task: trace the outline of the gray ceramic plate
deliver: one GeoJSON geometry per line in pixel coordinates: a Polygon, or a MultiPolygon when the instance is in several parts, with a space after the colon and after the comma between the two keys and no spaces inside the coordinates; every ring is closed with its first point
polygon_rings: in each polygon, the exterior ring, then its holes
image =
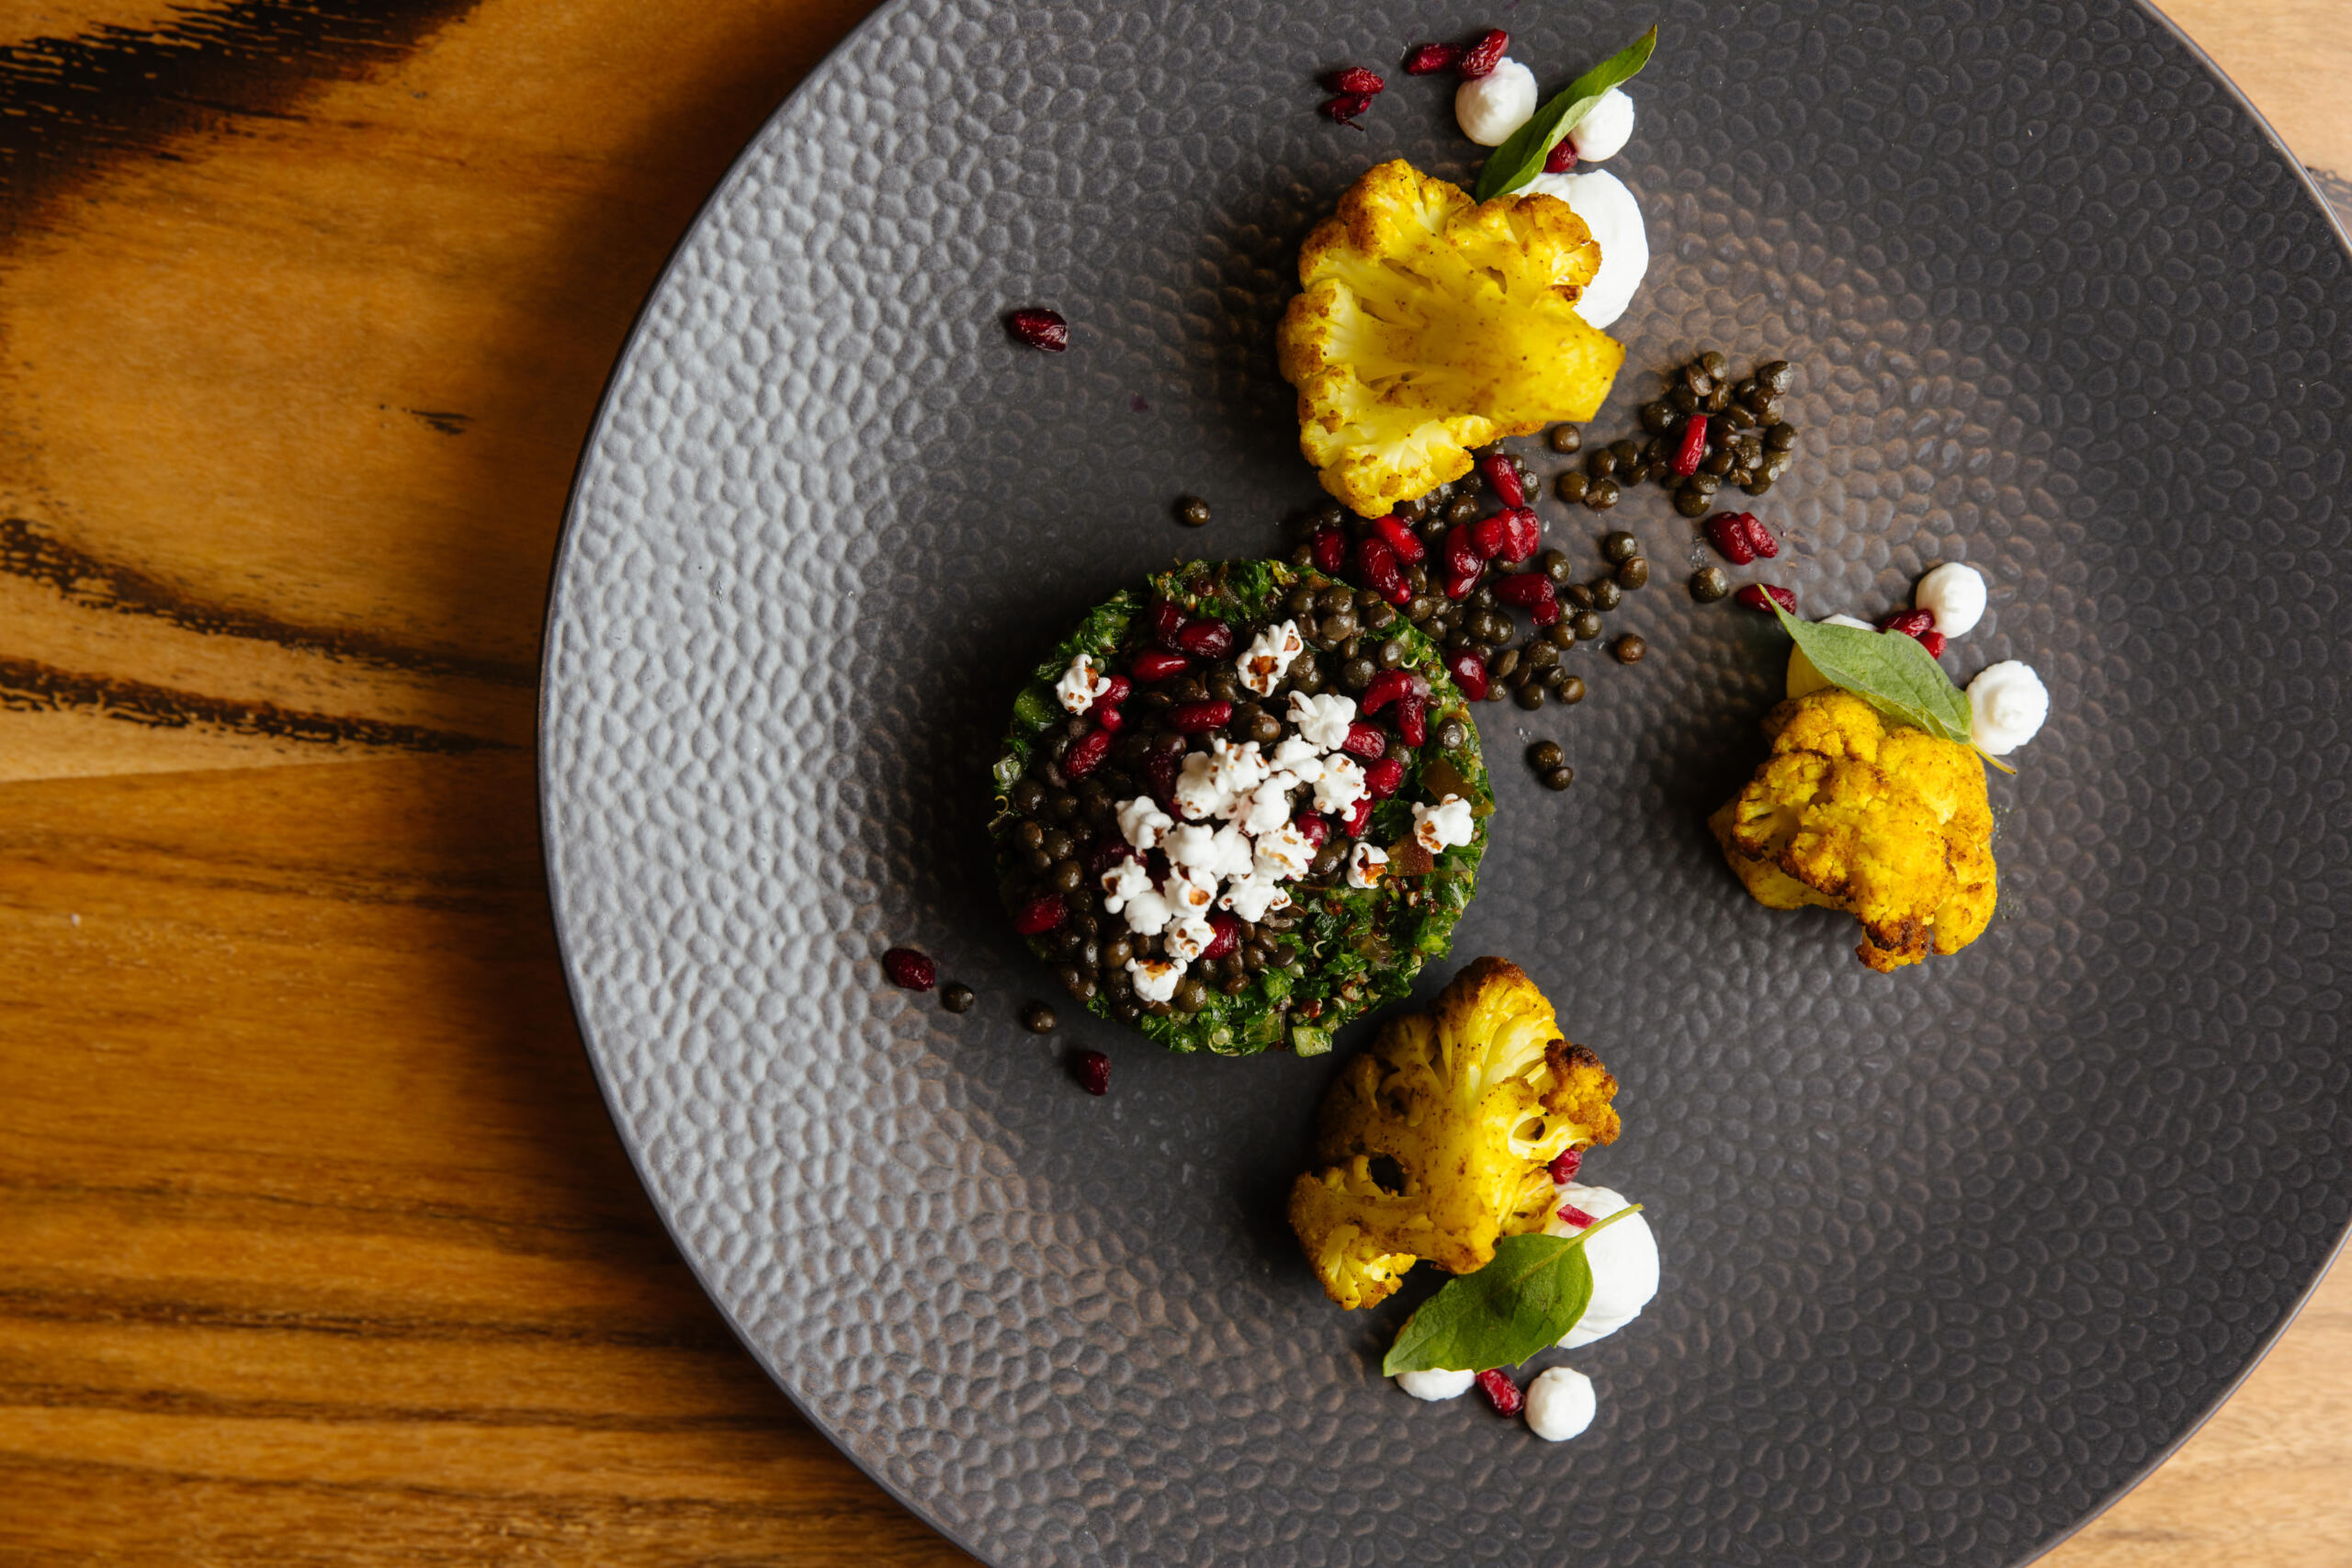
{"type": "MultiPolygon", "coordinates": [[[[1768,507],[1792,547],[1774,570],[1815,614],[1893,606],[1924,562],[1966,558],[1996,583],[1993,615],[1948,660],[1957,675],[2018,655],[2047,674],[2058,715],[2001,781],[2003,916],[1963,956],[1887,978],[1862,970],[1839,917],[1770,914],[1740,896],[1701,824],[1752,761],[1781,660],[1762,620],[1680,592],[1690,534],[1652,490],[1617,509],[1663,570],[1617,618],[1653,650],[1639,668],[1596,667],[1574,712],[1483,708],[1501,794],[1498,843],[1455,953],[1515,957],[1622,1077],[1625,1136],[1592,1170],[1652,1206],[1668,1283],[1643,1320],[1576,1358],[1601,1390],[1597,1427],[1558,1449],[1466,1402],[1416,1405],[1376,1375],[1399,1306],[1351,1318],[1324,1303],[1281,1223],[1329,1059],[1179,1059],[1104,1024],[1027,1036],[1013,1015],[1053,984],[1003,928],[982,850],[983,771],[1020,670],[1091,602],[1182,551],[1267,552],[1284,510],[1314,497],[1270,352],[1298,239],[1367,163],[1395,153],[1466,177],[1442,82],[1396,77],[1359,133],[1318,118],[1317,73],[1503,19],[1550,81],[1624,43],[1655,14],[1647,2],[1456,11],[1391,3],[1058,6],[894,0],[805,85],[747,151],[673,261],[617,371],[578,479],[548,633],[543,755],[554,896],[585,1039],[623,1134],[684,1254],[762,1364],[846,1451],[944,1531],[996,1564],[2000,1564],[2026,1560],[2156,1462],[2242,1376],[2322,1268],[2352,1213],[2352,1081],[2340,1020],[2352,982],[2352,639],[2346,637],[2352,266],[2330,219],[2239,97],[2162,24],[2128,3],[1670,1],[1623,175],[1644,198],[1658,263],[1624,321],[1631,367],[1598,427],[1623,430],[1650,373],[1702,344],[1798,362],[1802,462],[1768,507]],[[983,998],[962,1019],[884,985],[876,957],[894,942],[923,945],[983,998]],[[1014,348],[999,317],[1043,301],[1076,323],[1066,356],[1014,348]],[[1515,760],[1533,736],[1565,743],[1579,782],[1552,796],[1515,760]],[[1057,1066],[1080,1041],[1114,1056],[1113,1095],[1091,1100],[1057,1066]],[[1168,519],[1182,491],[1216,506],[1204,535],[1168,519]]],[[[1598,519],[1545,504],[1555,542],[1590,560],[1598,519]]]]}

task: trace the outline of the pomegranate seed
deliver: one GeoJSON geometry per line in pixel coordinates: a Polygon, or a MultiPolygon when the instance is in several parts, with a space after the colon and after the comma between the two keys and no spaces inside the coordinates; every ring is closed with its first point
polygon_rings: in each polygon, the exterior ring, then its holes
{"type": "Polygon", "coordinates": [[[1365,767],[1363,771],[1368,798],[1374,800],[1389,798],[1401,787],[1405,770],[1401,760],[1392,757],[1385,757],[1365,767]]]}
{"type": "Polygon", "coordinates": [[[1458,45],[1444,43],[1428,43],[1418,46],[1409,52],[1405,62],[1405,70],[1408,74],[1417,75],[1453,70],[1459,64],[1462,52],[1458,45]]]}
{"type": "Polygon", "coordinates": [[[1321,107],[1321,112],[1336,122],[1354,128],[1360,117],[1369,109],[1373,102],[1372,96],[1365,94],[1350,94],[1339,96],[1326,101],[1321,107]]]}
{"type": "Polygon", "coordinates": [[[1037,895],[1026,902],[1015,915],[1014,929],[1022,936],[1036,936],[1059,928],[1068,918],[1068,908],[1062,897],[1057,894],[1046,893],[1037,895]]]}
{"type": "Polygon", "coordinates": [[[1351,66],[1331,73],[1324,81],[1334,93],[1368,96],[1376,95],[1385,89],[1385,79],[1370,69],[1359,66],[1351,66]]]}
{"type": "Polygon", "coordinates": [[[1562,617],[1564,611],[1556,599],[1537,604],[1530,612],[1531,618],[1534,626],[1540,629],[1549,627],[1556,624],[1562,617]]]}
{"type": "Polygon", "coordinates": [[[1544,173],[1555,175],[1568,173],[1577,165],[1577,155],[1572,143],[1565,134],[1554,146],[1546,157],[1544,173]]]}
{"type": "Polygon", "coordinates": [[[1345,565],[1346,536],[1337,526],[1325,525],[1316,528],[1311,540],[1313,558],[1317,569],[1327,575],[1336,576],[1345,565]]]}
{"type": "Polygon", "coordinates": [[[1428,681],[1414,672],[1404,671],[1385,671],[1375,675],[1359,700],[1358,712],[1367,715],[1375,714],[1391,702],[1400,698],[1429,695],[1428,681]]]}
{"type": "Polygon", "coordinates": [[[936,965],[933,960],[918,950],[895,946],[885,953],[882,962],[891,984],[900,988],[920,992],[929,992],[936,982],[936,965]]]}
{"type": "Polygon", "coordinates": [[[1550,1179],[1556,1184],[1565,1184],[1574,1179],[1580,1170],[1582,1156],[1579,1150],[1569,1148],[1562,1152],[1549,1166],[1550,1179]]]}
{"type": "Polygon", "coordinates": [[[1706,520],[1705,528],[1711,541],[1718,551],[1735,565],[1748,565],[1757,558],[1753,536],[1745,525],[1745,513],[1717,513],[1706,520]]]}
{"type": "Polygon", "coordinates": [[[1768,558],[1776,558],[1779,552],[1779,544],[1766,526],[1751,513],[1738,513],[1739,524],[1748,542],[1758,556],[1768,558]]]}
{"type": "Polygon", "coordinates": [[[1547,575],[1538,570],[1514,575],[1503,576],[1494,587],[1497,600],[1519,608],[1532,609],[1540,604],[1557,602],[1555,585],[1547,575]]]}
{"type": "Polygon", "coordinates": [[[1456,684],[1466,697],[1474,701],[1484,701],[1487,695],[1489,685],[1487,670],[1483,657],[1472,649],[1464,648],[1448,656],[1447,666],[1456,684]]]}
{"type": "Polygon", "coordinates": [[[1502,558],[1512,565],[1522,562],[1533,555],[1541,543],[1542,534],[1540,518],[1532,509],[1522,506],[1505,513],[1506,546],[1502,558]]]}
{"type": "Polygon", "coordinates": [[[1199,956],[1204,960],[1220,959],[1235,952],[1240,943],[1241,923],[1238,918],[1229,914],[1219,913],[1209,916],[1209,923],[1216,934],[1199,956]]]}
{"type": "Polygon", "coordinates": [[[1488,30],[1474,46],[1463,53],[1457,63],[1458,73],[1465,78],[1480,78],[1492,73],[1505,55],[1510,42],[1509,34],[1499,29],[1488,30]]]}
{"type": "Polygon", "coordinates": [[[1344,832],[1351,838],[1361,837],[1368,825],[1374,803],[1370,796],[1359,798],[1350,809],[1342,824],[1344,832]]]}
{"type": "Polygon", "coordinates": [[[1500,557],[1510,546],[1510,532],[1506,513],[1498,513],[1479,520],[1470,526],[1473,545],[1482,558],[1491,560],[1500,557]]]}
{"type": "Polygon", "coordinates": [[[1295,818],[1293,825],[1314,847],[1319,849],[1328,841],[1331,826],[1325,817],[1314,812],[1303,812],[1295,818]]]}
{"type": "Polygon", "coordinates": [[[1015,310],[1006,319],[1013,334],[1029,346],[1046,352],[1059,353],[1069,347],[1069,331],[1066,320],[1055,311],[1040,308],[1015,310]]]}
{"type": "Polygon", "coordinates": [[[1164,648],[1173,651],[1179,649],[1177,637],[1187,618],[1182,607],[1170,601],[1156,601],[1152,609],[1152,624],[1155,639],[1164,648]]]}
{"type": "Polygon", "coordinates": [[[1522,1391],[1508,1372],[1499,1368],[1477,1373],[1476,1382],[1497,1414],[1507,1417],[1518,1415],[1523,1406],[1524,1397],[1522,1391]]]}
{"type": "Polygon", "coordinates": [[[1359,572],[1365,585],[1396,605],[1403,605],[1410,601],[1411,590],[1405,579],[1396,553],[1385,540],[1374,534],[1358,539],[1356,549],[1359,572]]]}
{"type": "Polygon", "coordinates": [[[1229,624],[1223,620],[1204,620],[1187,622],[1177,634],[1177,641],[1182,650],[1197,658],[1213,660],[1224,659],[1233,653],[1235,635],[1229,624]]]}
{"type": "Polygon", "coordinates": [[[1376,760],[1385,755],[1387,742],[1385,732],[1377,726],[1360,721],[1350,723],[1348,735],[1340,750],[1366,760],[1376,760]]]}
{"type": "Polygon", "coordinates": [[[1899,631],[1915,638],[1934,628],[1934,617],[1931,612],[1925,610],[1915,610],[1906,612],[1894,612],[1879,622],[1880,631],[1899,631]]]}
{"type": "Polygon", "coordinates": [[[1781,586],[1768,583],[1745,585],[1735,595],[1736,602],[1747,607],[1768,613],[1767,594],[1786,612],[1794,614],[1797,597],[1792,591],[1781,586]]]}
{"type": "Polygon", "coordinates": [[[1588,1228],[1597,1223],[1596,1217],[1572,1204],[1561,1206],[1557,1213],[1557,1217],[1564,1222],[1578,1229],[1588,1228]]]}
{"type": "Polygon", "coordinates": [[[1108,688],[1097,700],[1097,705],[1106,704],[1114,707],[1121,705],[1133,694],[1134,686],[1128,677],[1113,672],[1104,678],[1108,688]]]}
{"type": "Polygon", "coordinates": [[[1396,705],[1399,731],[1408,746],[1417,750],[1426,742],[1426,716],[1428,698],[1417,695],[1399,699],[1396,705]]]}
{"type": "Polygon", "coordinates": [[[1123,861],[1139,858],[1134,848],[1124,840],[1114,836],[1107,835],[1097,842],[1090,853],[1088,863],[1090,876],[1098,880],[1114,866],[1123,861]]]}
{"type": "Polygon", "coordinates": [[[1104,730],[1116,731],[1125,726],[1122,705],[1134,690],[1133,683],[1126,676],[1113,674],[1105,679],[1109,689],[1089,707],[1088,716],[1104,730]]]}
{"type": "Polygon", "coordinates": [[[1091,1095],[1099,1097],[1107,1094],[1110,1079],[1110,1059],[1100,1051],[1087,1050],[1076,1054],[1072,1059],[1074,1075],[1080,1085],[1091,1095]]]}
{"type": "Polygon", "coordinates": [[[1458,600],[1471,592],[1485,569],[1486,558],[1480,553],[1472,529],[1467,525],[1457,525],[1449,532],[1443,546],[1443,562],[1446,577],[1446,591],[1449,596],[1458,600]]]}
{"type": "Polygon", "coordinates": [[[1077,740],[1067,752],[1061,763],[1065,775],[1072,781],[1082,779],[1092,773],[1107,758],[1114,738],[1113,728],[1096,728],[1077,740]]]}
{"type": "Polygon", "coordinates": [[[1517,471],[1507,456],[1499,452],[1491,452],[1478,459],[1478,468],[1505,508],[1518,508],[1525,505],[1525,494],[1517,471]]]}
{"type": "Polygon", "coordinates": [[[1669,466],[1675,474],[1686,477],[1695,474],[1703,457],[1709,420],[1703,415],[1691,415],[1686,419],[1669,466]]]}
{"type": "Polygon", "coordinates": [[[1921,634],[1917,639],[1931,658],[1941,658],[1947,645],[1946,634],[1932,629],[1921,634]]]}
{"type": "Polygon", "coordinates": [[[1137,681],[1155,684],[1184,671],[1190,668],[1190,660],[1182,654],[1159,649],[1144,649],[1131,657],[1130,668],[1137,681]]]}
{"type": "Polygon", "coordinates": [[[1427,553],[1427,547],[1412,528],[1399,518],[1390,515],[1374,520],[1371,526],[1404,563],[1412,564],[1419,562],[1427,553]]]}
{"type": "Polygon", "coordinates": [[[1181,734],[1193,734],[1221,730],[1228,726],[1232,717],[1233,703],[1222,699],[1177,704],[1169,714],[1170,727],[1181,734]]]}
{"type": "Polygon", "coordinates": [[[1181,752],[1167,750],[1154,750],[1147,754],[1144,764],[1144,772],[1153,797],[1162,809],[1173,815],[1172,805],[1173,793],[1181,769],[1181,752]]]}

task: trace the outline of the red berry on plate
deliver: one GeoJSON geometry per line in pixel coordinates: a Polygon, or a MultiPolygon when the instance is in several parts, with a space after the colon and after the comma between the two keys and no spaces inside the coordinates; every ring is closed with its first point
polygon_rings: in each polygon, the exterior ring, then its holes
{"type": "Polygon", "coordinates": [[[1169,726],[1181,734],[1206,733],[1225,729],[1231,721],[1234,704],[1221,699],[1177,704],[1169,711],[1169,726]]]}
{"type": "Polygon", "coordinates": [[[1924,610],[1895,611],[1881,620],[1878,626],[1881,631],[1898,631],[1917,639],[1934,628],[1934,618],[1931,612],[1924,610]]]}
{"type": "Polygon", "coordinates": [[[1358,712],[1368,716],[1378,712],[1392,701],[1409,696],[1427,696],[1429,684],[1422,677],[1407,671],[1385,671],[1375,675],[1359,700],[1358,712]]]}
{"type": "Polygon", "coordinates": [[[1578,1229],[1586,1229],[1598,1223],[1596,1217],[1572,1204],[1561,1206],[1557,1213],[1557,1217],[1566,1224],[1578,1229]]]}
{"type": "Polygon", "coordinates": [[[1325,78],[1325,83],[1334,93],[1369,97],[1385,90],[1385,81],[1378,73],[1362,66],[1351,66],[1334,72],[1325,78]]]}
{"type": "Polygon", "coordinates": [[[1373,799],[1368,795],[1359,798],[1350,808],[1342,823],[1342,829],[1349,838],[1362,837],[1367,827],[1374,805],[1373,799]]]}
{"type": "Polygon", "coordinates": [[[1155,602],[1151,611],[1154,637],[1160,646],[1172,651],[1179,649],[1177,637],[1186,621],[1185,614],[1180,605],[1165,599],[1155,602]]]}
{"type": "Polygon", "coordinates": [[[1947,645],[1945,634],[1931,629],[1919,635],[1917,639],[1931,658],[1940,658],[1947,645]]]}
{"type": "Polygon", "coordinates": [[[1407,564],[1419,563],[1427,553],[1427,547],[1408,525],[1392,514],[1374,520],[1371,526],[1395,553],[1399,560],[1407,564]]]}
{"type": "Polygon", "coordinates": [[[1471,525],[1471,540],[1482,559],[1491,560],[1501,557],[1509,547],[1510,540],[1510,525],[1505,513],[1498,513],[1479,520],[1471,525]]]}
{"type": "Polygon", "coordinates": [[[1550,578],[1539,570],[1503,577],[1494,587],[1497,600],[1515,607],[1532,610],[1540,605],[1556,602],[1556,591],[1550,578]]]}
{"type": "Polygon", "coordinates": [[[1703,457],[1709,421],[1705,415],[1692,415],[1686,418],[1669,465],[1675,474],[1685,477],[1695,474],[1703,457]]]}
{"type": "Polygon", "coordinates": [[[1577,160],[1574,146],[1566,136],[1563,135],[1547,154],[1544,173],[1555,175],[1567,173],[1574,169],[1577,160]]]}
{"type": "Polygon", "coordinates": [[[1372,106],[1373,98],[1369,94],[1345,94],[1327,100],[1321,107],[1321,112],[1336,122],[1353,127],[1361,117],[1372,106]]]}
{"type": "Polygon", "coordinates": [[[1014,929],[1023,936],[1041,935],[1060,927],[1068,918],[1068,910],[1063,899],[1056,894],[1040,894],[1027,901],[1014,916],[1014,929]]]}
{"type": "Polygon", "coordinates": [[[1717,550],[1735,565],[1749,565],[1756,558],[1754,536],[1746,526],[1746,513],[1718,513],[1709,518],[1704,525],[1710,540],[1717,550]]]}
{"type": "Polygon", "coordinates": [[[1403,783],[1405,769],[1401,760],[1394,757],[1385,757],[1364,767],[1363,771],[1368,798],[1374,800],[1386,799],[1395,795],[1403,783]]]}
{"type": "Polygon", "coordinates": [[[1465,697],[1473,701],[1486,700],[1489,684],[1487,669],[1483,657],[1472,649],[1463,648],[1448,655],[1446,660],[1449,671],[1465,697]]]}
{"type": "Polygon", "coordinates": [[[1232,654],[1235,644],[1235,635],[1229,624],[1222,620],[1204,619],[1187,622],[1176,634],[1176,642],[1181,650],[1194,657],[1213,660],[1221,660],[1232,654]]]}
{"type": "Polygon", "coordinates": [[[1427,696],[1416,695],[1399,699],[1396,705],[1396,718],[1401,737],[1408,747],[1418,749],[1426,742],[1426,717],[1428,700],[1427,696]]]}
{"type": "Polygon", "coordinates": [[[1326,525],[1316,528],[1311,539],[1314,562],[1318,570],[1327,575],[1336,576],[1345,564],[1346,537],[1340,528],[1326,525]]]}
{"type": "Polygon", "coordinates": [[[1221,959],[1235,952],[1239,944],[1242,928],[1240,920],[1231,914],[1217,913],[1208,917],[1208,922],[1216,934],[1200,954],[1202,960],[1221,959]]]}
{"type": "Polygon", "coordinates": [[[1462,53],[1460,46],[1445,43],[1425,43],[1415,48],[1407,56],[1405,69],[1408,74],[1419,75],[1453,70],[1459,64],[1462,53]]]}
{"type": "Polygon", "coordinates": [[[1057,353],[1065,351],[1069,345],[1069,329],[1065,319],[1055,311],[1040,308],[1029,308],[1012,311],[1007,318],[1008,325],[1014,336],[1026,344],[1043,351],[1057,353]]]}
{"type": "Polygon", "coordinates": [[[1082,779],[1095,771],[1108,755],[1114,738],[1114,728],[1098,727],[1078,739],[1069,749],[1061,761],[1062,772],[1072,781],[1082,779]]]}
{"type": "Polygon", "coordinates": [[[1505,508],[1516,508],[1525,505],[1525,493],[1518,473],[1507,455],[1499,452],[1490,452],[1478,459],[1478,468],[1505,508]]]}
{"type": "Polygon", "coordinates": [[[1474,45],[1461,55],[1457,66],[1458,73],[1464,78],[1480,78],[1491,73],[1506,54],[1510,41],[1509,34],[1499,29],[1493,29],[1488,31],[1474,45]]]}
{"type": "Polygon", "coordinates": [[[1518,1415],[1523,1406],[1524,1397],[1522,1391],[1508,1372],[1499,1368],[1477,1373],[1476,1382],[1497,1414],[1507,1417],[1518,1415]]]}
{"type": "Polygon", "coordinates": [[[1099,1097],[1107,1094],[1110,1079],[1110,1058],[1099,1051],[1089,1050],[1077,1053],[1072,1058],[1072,1071],[1079,1083],[1089,1094],[1099,1097]]]}
{"type": "Polygon", "coordinates": [[[1744,585],[1735,596],[1737,603],[1760,612],[1770,613],[1766,594],[1784,611],[1794,615],[1797,597],[1792,590],[1778,585],[1766,583],[1744,585]]]}
{"type": "Polygon", "coordinates": [[[931,991],[936,981],[936,964],[930,957],[918,950],[902,947],[895,947],[886,951],[882,962],[891,984],[900,988],[920,992],[931,991]]]}
{"type": "Polygon", "coordinates": [[[1562,1152],[1549,1166],[1550,1179],[1556,1184],[1564,1184],[1574,1179],[1580,1170],[1582,1155],[1579,1150],[1569,1148],[1562,1152]]]}
{"type": "Polygon", "coordinates": [[[1363,585],[1399,606],[1410,601],[1411,591],[1405,579],[1396,552],[1385,539],[1375,535],[1369,534],[1357,540],[1356,552],[1359,573],[1363,585]]]}
{"type": "Polygon", "coordinates": [[[1347,737],[1340,750],[1367,760],[1376,760],[1385,755],[1387,743],[1385,734],[1378,726],[1359,720],[1350,723],[1347,737]]]}
{"type": "Polygon", "coordinates": [[[1130,668],[1137,681],[1152,684],[1166,680],[1189,669],[1191,661],[1180,653],[1159,649],[1147,649],[1136,652],[1130,660],[1130,668]]]}
{"type": "Polygon", "coordinates": [[[1743,513],[1736,515],[1739,525],[1744,531],[1748,543],[1758,557],[1768,558],[1776,558],[1779,552],[1779,543],[1766,526],[1752,513],[1743,513]]]}

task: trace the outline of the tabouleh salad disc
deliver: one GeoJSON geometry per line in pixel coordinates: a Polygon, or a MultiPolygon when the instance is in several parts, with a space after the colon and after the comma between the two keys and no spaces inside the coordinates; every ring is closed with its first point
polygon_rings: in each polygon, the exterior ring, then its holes
{"type": "Polygon", "coordinates": [[[1444,954],[1473,890],[1494,804],[1475,725],[1436,646],[1379,595],[1289,562],[1250,560],[1183,565],[1103,602],[1052,650],[1020,694],[994,774],[996,807],[990,827],[1003,895],[1017,929],[1079,1001],[1179,1051],[1323,1053],[1341,1023],[1404,995],[1425,961],[1444,954]]]}

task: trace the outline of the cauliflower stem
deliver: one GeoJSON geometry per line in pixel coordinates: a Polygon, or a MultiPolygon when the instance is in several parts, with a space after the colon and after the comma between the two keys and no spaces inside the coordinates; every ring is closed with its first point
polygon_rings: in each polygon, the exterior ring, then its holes
{"type": "Polygon", "coordinates": [[[1476,204],[1459,188],[1394,160],[1366,172],[1301,248],[1301,294],[1291,301],[1278,333],[1281,374],[1297,389],[1302,448],[1329,492],[1363,516],[1377,516],[1469,471],[1473,448],[1562,421],[1587,422],[1598,412],[1623,359],[1623,346],[1582,321],[1576,303],[1599,269],[1601,252],[1583,220],[1558,198],[1532,193],[1476,204]]]}
{"type": "Polygon", "coordinates": [[[1488,956],[1464,968],[1438,998],[1431,1012],[1396,1017],[1334,1083],[1321,1109],[1316,1156],[1321,1168],[1299,1176],[1293,1187],[1288,1215],[1316,1274],[1333,1301],[1347,1308],[1370,1306],[1392,1294],[1415,1262],[1424,1258],[1454,1273],[1471,1273],[1491,1260],[1498,1236],[1541,1230],[1550,1216],[1554,1189],[1546,1167],[1565,1149],[1614,1142],[1621,1123],[1611,1102],[1617,1083],[1591,1051],[1561,1039],[1554,1010],[1522,970],[1488,956]]]}

